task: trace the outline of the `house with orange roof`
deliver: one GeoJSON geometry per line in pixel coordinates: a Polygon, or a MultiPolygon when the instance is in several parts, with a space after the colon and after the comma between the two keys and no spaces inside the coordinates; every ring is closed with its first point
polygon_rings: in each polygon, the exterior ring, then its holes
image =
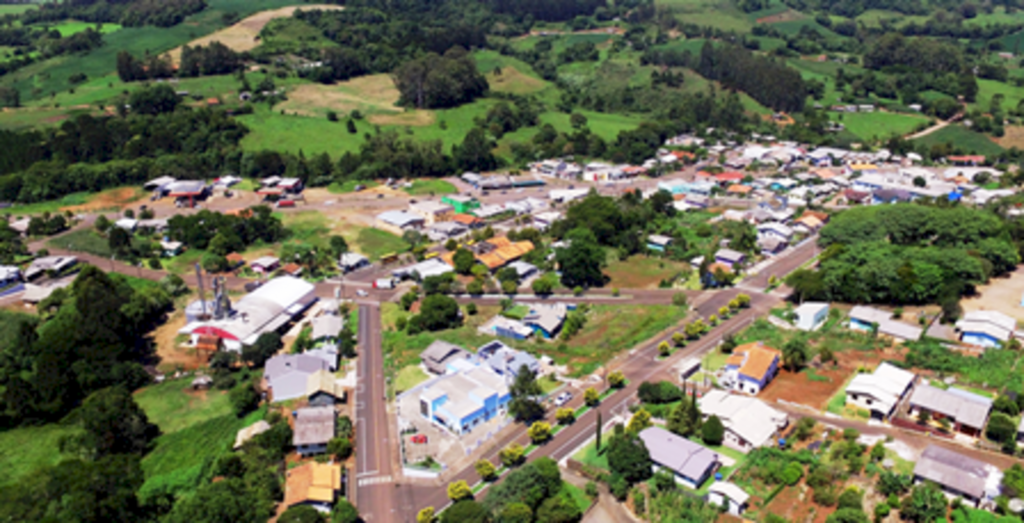
{"type": "Polygon", "coordinates": [[[724,172],[714,175],[714,179],[719,183],[723,185],[729,183],[737,183],[743,180],[746,176],[744,173],[735,171],[731,171],[727,172],[724,172]]]}
{"type": "Polygon", "coordinates": [[[724,378],[722,384],[739,392],[757,395],[777,375],[781,361],[781,352],[773,348],[767,347],[761,342],[755,342],[736,347],[733,352],[726,361],[724,378]]]}
{"type": "Polygon", "coordinates": [[[819,230],[824,226],[823,222],[815,216],[811,215],[804,215],[794,221],[793,229],[806,234],[810,234],[819,230]]]}
{"type": "Polygon", "coordinates": [[[479,218],[470,214],[458,213],[453,216],[452,218],[454,222],[461,224],[471,229],[476,229],[482,227],[485,222],[479,218]]]}
{"type": "Polygon", "coordinates": [[[323,513],[330,513],[342,489],[341,464],[332,464],[311,462],[304,465],[290,469],[287,473],[284,501],[284,506],[308,505],[323,513]]]}
{"type": "Polygon", "coordinates": [[[744,196],[748,195],[753,191],[752,187],[740,184],[733,184],[728,187],[726,192],[729,194],[739,196],[744,196]]]}

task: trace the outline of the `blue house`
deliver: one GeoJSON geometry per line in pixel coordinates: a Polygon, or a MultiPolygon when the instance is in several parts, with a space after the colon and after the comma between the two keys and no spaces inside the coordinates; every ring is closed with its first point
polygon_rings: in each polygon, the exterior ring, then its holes
{"type": "Polygon", "coordinates": [[[569,308],[564,304],[537,304],[531,306],[530,313],[523,318],[523,323],[534,331],[535,335],[539,335],[546,339],[552,339],[556,337],[560,331],[568,312],[569,308]]]}
{"type": "Polygon", "coordinates": [[[664,252],[673,240],[671,237],[662,235],[652,234],[647,237],[647,248],[650,250],[660,252],[664,252]]]}
{"type": "Polygon", "coordinates": [[[960,338],[963,343],[987,348],[997,348],[1008,342],[1015,334],[1016,328],[1016,320],[1011,317],[997,311],[984,310],[968,312],[956,324],[956,331],[960,334],[960,338]]]}
{"type": "Polygon", "coordinates": [[[486,367],[477,367],[454,374],[443,376],[427,384],[420,393],[420,413],[426,418],[459,435],[466,434],[482,423],[504,414],[511,398],[510,392],[503,378],[486,367]]]}
{"type": "Polygon", "coordinates": [[[881,324],[890,320],[892,316],[891,313],[871,307],[863,306],[856,306],[849,312],[849,327],[853,330],[868,332],[872,330],[872,324],[881,324]]]}
{"type": "Polygon", "coordinates": [[[732,267],[737,264],[742,264],[746,259],[746,254],[730,249],[719,249],[715,255],[715,261],[732,267]]]}

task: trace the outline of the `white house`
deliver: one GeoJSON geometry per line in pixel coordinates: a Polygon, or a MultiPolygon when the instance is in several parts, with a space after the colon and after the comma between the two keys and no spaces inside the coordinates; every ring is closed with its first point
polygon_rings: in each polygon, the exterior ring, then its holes
{"type": "Polygon", "coordinates": [[[846,390],[846,402],[869,411],[874,419],[886,419],[891,415],[897,405],[910,389],[915,379],[915,374],[883,362],[872,374],[859,374],[851,381],[846,390]]]}
{"type": "Polygon", "coordinates": [[[774,436],[788,425],[788,418],[785,414],[770,407],[765,403],[755,398],[731,393],[716,389],[710,391],[698,400],[700,409],[705,419],[714,414],[721,420],[725,429],[723,444],[742,452],[748,452],[752,449],[772,444],[774,436]]]}
{"type": "Polygon", "coordinates": [[[707,496],[707,500],[709,503],[720,507],[725,505],[727,513],[737,516],[741,515],[746,509],[749,498],[749,495],[736,485],[730,482],[716,481],[709,488],[707,496]]]}
{"type": "Polygon", "coordinates": [[[773,236],[785,241],[790,241],[793,235],[793,230],[789,226],[776,222],[766,222],[760,224],[757,226],[758,234],[764,236],[773,236]]]}
{"type": "Polygon", "coordinates": [[[796,308],[794,312],[796,316],[796,327],[801,330],[806,331],[812,331],[817,329],[824,323],[828,316],[829,310],[829,304],[822,302],[807,302],[796,308]]]}

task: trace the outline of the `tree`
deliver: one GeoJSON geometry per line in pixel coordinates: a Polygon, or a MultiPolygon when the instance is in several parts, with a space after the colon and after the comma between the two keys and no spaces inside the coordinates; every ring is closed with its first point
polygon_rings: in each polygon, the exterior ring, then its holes
{"type": "Polygon", "coordinates": [[[108,237],[108,246],[110,250],[119,255],[122,255],[131,248],[131,236],[127,231],[120,227],[115,227],[109,228],[108,237]]]}
{"type": "Polygon", "coordinates": [[[547,277],[541,277],[534,280],[531,285],[533,292],[538,295],[547,295],[553,292],[554,285],[547,277]]]}
{"type": "Polygon", "coordinates": [[[672,304],[677,307],[686,308],[688,307],[688,299],[687,295],[683,292],[675,292],[672,297],[672,304]]]}
{"type": "Polygon", "coordinates": [[[460,309],[454,298],[441,294],[431,294],[422,300],[420,312],[410,320],[410,327],[414,324],[422,331],[436,331],[458,327],[461,323],[460,309]]]}
{"type": "Polygon", "coordinates": [[[724,435],[724,427],[718,417],[712,414],[703,425],[701,429],[701,435],[704,443],[713,446],[721,445],[724,435]]]}
{"type": "Polygon", "coordinates": [[[131,93],[128,102],[133,113],[147,115],[155,115],[173,112],[181,101],[173,88],[167,84],[158,84],[153,86],[140,88],[131,93]]]}
{"type": "Polygon", "coordinates": [[[751,299],[749,295],[741,293],[737,295],[735,299],[736,299],[741,308],[748,308],[750,305],[751,299]]]}
{"type": "Polygon", "coordinates": [[[479,459],[475,465],[475,470],[483,481],[490,481],[496,478],[496,469],[492,463],[485,459],[479,459]]]}
{"type": "Polygon", "coordinates": [[[1016,425],[1010,417],[1001,412],[993,412],[986,428],[986,436],[992,440],[998,442],[1006,442],[1016,438],[1017,432],[1016,425]]]}
{"type": "Polygon", "coordinates": [[[674,332],[671,338],[674,346],[677,347],[683,347],[686,343],[686,339],[685,335],[679,332],[674,332]]]}
{"type": "Polygon", "coordinates": [[[843,491],[838,498],[837,507],[839,509],[851,509],[863,512],[863,493],[854,487],[850,487],[843,491]]]}
{"type": "Polygon", "coordinates": [[[448,497],[454,502],[473,498],[473,494],[472,491],[465,480],[458,480],[448,485],[447,492],[448,497]]]}
{"type": "Polygon", "coordinates": [[[670,344],[666,341],[662,341],[658,346],[658,352],[661,357],[668,357],[671,353],[671,348],[670,344]]]}
{"type": "Polygon", "coordinates": [[[492,152],[495,144],[490,141],[481,127],[473,127],[466,135],[461,145],[453,147],[452,155],[458,168],[463,171],[473,171],[484,172],[493,170],[498,167],[499,162],[492,152]]]}
{"type": "Polygon", "coordinates": [[[625,383],[625,378],[624,374],[620,371],[614,371],[608,375],[609,387],[617,389],[623,387],[625,383]]]}
{"type": "Polygon", "coordinates": [[[429,506],[420,510],[417,514],[416,523],[435,523],[436,516],[434,507],[429,506]]]}
{"type": "Polygon", "coordinates": [[[143,454],[149,449],[153,441],[159,434],[159,428],[154,424],[150,423],[145,413],[134,400],[129,392],[123,387],[112,387],[97,391],[88,396],[80,407],[75,411],[73,417],[83,431],[79,434],[69,437],[61,442],[62,449],[73,450],[86,457],[94,460],[115,454],[143,454]]]}
{"type": "Polygon", "coordinates": [[[331,523],[358,523],[361,519],[356,507],[350,503],[347,499],[340,499],[335,504],[331,512],[331,523]]]}
{"type": "Polygon", "coordinates": [[[910,495],[903,499],[900,508],[900,516],[916,523],[931,523],[944,516],[947,508],[947,501],[941,490],[933,483],[927,482],[913,488],[910,495]]]}
{"type": "Polygon", "coordinates": [[[343,255],[349,252],[349,247],[345,238],[339,235],[334,235],[329,238],[330,249],[334,256],[339,258],[343,255]]]}
{"type": "Polygon", "coordinates": [[[629,433],[638,434],[645,429],[652,426],[650,413],[642,407],[634,413],[629,422],[626,429],[629,433]]]}
{"type": "Polygon", "coordinates": [[[242,360],[252,367],[260,368],[284,346],[280,335],[275,332],[261,333],[260,335],[252,346],[243,346],[242,353],[242,360]]]}
{"type": "Polygon", "coordinates": [[[346,437],[337,437],[332,439],[328,443],[327,450],[328,454],[332,455],[339,461],[346,461],[352,454],[353,449],[352,442],[346,437]]]}
{"type": "Polygon", "coordinates": [[[511,399],[509,403],[509,411],[518,422],[528,422],[538,419],[543,416],[544,409],[539,400],[542,394],[542,390],[536,380],[536,373],[524,366],[517,374],[510,390],[511,399]]]}
{"type": "Polygon", "coordinates": [[[463,248],[458,248],[453,256],[453,263],[455,271],[460,274],[469,275],[476,261],[474,254],[470,251],[463,248]]]}
{"type": "MultiPolygon", "coordinates": [[[[272,505],[256,496],[242,478],[229,478],[222,481],[203,485],[193,494],[180,500],[163,521],[170,523],[207,523],[237,521],[263,521],[273,516],[272,505]]],[[[344,504],[351,506],[346,500],[340,500],[334,510],[339,511],[339,505],[344,504]]],[[[332,522],[345,521],[336,519],[332,518],[332,522]]]]}
{"type": "Polygon", "coordinates": [[[606,452],[609,465],[613,474],[621,477],[631,484],[648,479],[652,474],[651,469],[650,454],[644,443],[634,434],[630,432],[624,432],[623,434],[614,436],[610,441],[606,452]]]}
{"type": "Polygon", "coordinates": [[[782,349],[783,363],[786,368],[792,372],[799,370],[802,366],[806,364],[808,357],[808,351],[806,341],[798,337],[790,340],[784,344],[782,349]]]}
{"type": "Polygon", "coordinates": [[[541,421],[536,421],[528,428],[528,434],[531,440],[535,444],[539,444],[548,441],[551,437],[551,427],[549,423],[541,421]]]}
{"type": "Polygon", "coordinates": [[[259,405],[260,397],[254,388],[250,383],[246,382],[233,388],[229,394],[229,401],[236,416],[240,418],[252,411],[259,405]]]}
{"type": "Polygon", "coordinates": [[[920,176],[916,176],[913,180],[913,185],[916,187],[922,188],[926,186],[927,184],[926,180],[922,177],[920,176]]]}
{"type": "Polygon", "coordinates": [[[592,387],[588,387],[584,392],[584,399],[587,406],[593,407],[597,406],[600,402],[600,396],[596,389],[592,387]]]}
{"type": "Polygon", "coordinates": [[[604,284],[605,278],[602,269],[606,256],[605,251],[598,244],[593,233],[587,229],[574,229],[567,234],[566,238],[571,241],[568,247],[556,249],[556,261],[562,272],[561,282],[567,287],[583,287],[600,286],[604,284]]]}
{"type": "Polygon", "coordinates": [[[483,505],[471,499],[464,499],[456,502],[442,513],[440,523],[490,523],[491,520],[490,515],[483,505]]]}
{"type": "Polygon", "coordinates": [[[841,508],[829,515],[825,523],[870,523],[870,520],[866,513],[861,509],[841,508]]]}
{"type": "Polygon", "coordinates": [[[597,421],[595,427],[595,447],[599,452],[601,448],[602,436],[602,414],[599,410],[597,413],[597,421]]]}
{"type": "Polygon", "coordinates": [[[885,496],[900,496],[907,492],[912,484],[912,478],[909,476],[892,472],[884,469],[879,475],[877,486],[878,492],[885,496]]]}
{"type": "Polygon", "coordinates": [[[517,443],[513,442],[508,446],[499,451],[499,458],[504,466],[507,468],[511,468],[520,464],[524,457],[524,449],[517,443]]]}
{"type": "Polygon", "coordinates": [[[295,505],[288,508],[280,517],[277,521],[281,523],[323,523],[323,515],[311,506],[307,505],[295,505]]]}
{"type": "Polygon", "coordinates": [[[578,506],[568,497],[555,495],[545,500],[538,509],[536,516],[537,521],[542,521],[546,523],[578,523],[582,517],[582,512],[578,506]]]}
{"type": "Polygon", "coordinates": [[[556,412],[556,419],[559,423],[563,425],[567,425],[572,424],[575,420],[575,411],[570,408],[559,408],[556,412]]]}

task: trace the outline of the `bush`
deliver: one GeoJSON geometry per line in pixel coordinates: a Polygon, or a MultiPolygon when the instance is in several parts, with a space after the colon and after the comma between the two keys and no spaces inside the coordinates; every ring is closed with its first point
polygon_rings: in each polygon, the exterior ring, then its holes
{"type": "Polygon", "coordinates": [[[340,437],[336,437],[329,441],[328,445],[327,452],[335,457],[339,461],[345,461],[352,455],[353,449],[352,443],[348,438],[340,437]]]}
{"type": "Polygon", "coordinates": [[[595,498],[599,496],[599,491],[596,483],[592,481],[588,481],[585,486],[585,493],[591,498],[595,498]]]}
{"type": "Polygon", "coordinates": [[[701,428],[702,439],[705,444],[713,446],[721,445],[724,437],[724,427],[721,422],[721,421],[716,415],[712,415],[704,423],[701,428]]]}
{"type": "Polygon", "coordinates": [[[471,316],[475,315],[478,313],[478,309],[476,304],[474,303],[470,303],[466,305],[466,313],[471,316]]]}
{"type": "Polygon", "coordinates": [[[859,511],[863,511],[862,493],[855,488],[847,488],[838,498],[837,505],[838,509],[854,509],[859,511]]]}
{"type": "Polygon", "coordinates": [[[609,488],[613,496],[620,502],[625,500],[629,492],[629,485],[625,478],[620,475],[613,475],[609,481],[609,488]]]}
{"type": "Polygon", "coordinates": [[[1002,443],[1009,441],[1016,437],[1016,426],[1011,418],[1002,412],[997,412],[992,414],[986,429],[986,436],[994,441],[1002,443]]]}
{"type": "Polygon", "coordinates": [[[799,463],[793,462],[789,462],[783,471],[782,479],[784,484],[788,486],[794,486],[799,482],[803,475],[803,468],[799,463]]]}
{"type": "Polygon", "coordinates": [[[683,396],[682,390],[671,382],[665,381],[655,383],[647,382],[642,383],[638,390],[638,396],[641,401],[645,403],[659,404],[670,403],[681,400],[683,396]]]}
{"type": "Polygon", "coordinates": [[[551,427],[549,423],[541,421],[536,421],[528,428],[528,434],[531,440],[535,444],[539,444],[548,441],[551,437],[551,427]]]}
{"type": "Polygon", "coordinates": [[[489,461],[485,459],[481,459],[475,463],[475,470],[483,481],[491,481],[497,477],[496,473],[497,471],[493,464],[489,461]]]}
{"type": "Polygon", "coordinates": [[[520,464],[524,457],[524,451],[523,447],[516,443],[512,443],[500,451],[499,452],[499,458],[504,466],[507,468],[511,468],[520,464]]]}

